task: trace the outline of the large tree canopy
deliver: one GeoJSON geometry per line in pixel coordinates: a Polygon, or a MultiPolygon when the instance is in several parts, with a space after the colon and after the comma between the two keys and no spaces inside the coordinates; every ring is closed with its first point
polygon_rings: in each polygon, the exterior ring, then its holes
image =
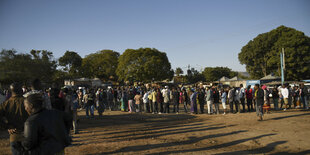
{"type": "Polygon", "coordinates": [[[178,77],[179,75],[184,73],[182,69],[179,67],[177,67],[175,71],[175,73],[178,77]]]}
{"type": "Polygon", "coordinates": [[[248,71],[252,78],[260,78],[267,75],[271,73],[275,73],[280,76],[280,53],[283,47],[285,50],[285,64],[286,68],[285,73],[286,79],[291,80],[295,80],[306,79],[310,78],[310,38],[300,31],[295,30],[295,29],[283,26],[281,26],[271,31],[266,33],[260,34],[241,49],[241,51],[239,54],[239,60],[241,64],[245,64],[248,71]]]}
{"type": "Polygon", "coordinates": [[[95,53],[88,55],[84,58],[82,62],[83,74],[86,77],[92,78],[96,77],[101,79],[108,80],[112,77],[115,79],[116,79],[116,74],[115,72],[117,68],[119,55],[121,55],[119,53],[112,50],[102,50],[95,53]]]}
{"type": "Polygon", "coordinates": [[[14,50],[2,50],[0,53],[0,82],[3,83],[9,84],[11,82],[17,81],[22,82],[26,82],[30,80],[30,79],[39,78],[43,80],[44,81],[50,82],[52,79],[51,75],[53,74],[56,69],[56,63],[53,59],[53,53],[45,50],[32,50],[31,49],[30,54],[18,53],[14,50]]]}
{"type": "Polygon", "coordinates": [[[82,60],[81,56],[77,53],[73,51],[66,51],[64,55],[63,56],[59,58],[59,65],[64,67],[64,71],[68,72],[70,76],[72,76],[77,75],[77,74],[79,71],[82,64],[82,60]]]}
{"type": "Polygon", "coordinates": [[[120,56],[119,61],[118,67],[116,72],[120,80],[125,80],[123,81],[132,80],[146,82],[153,80],[157,80],[159,81],[167,79],[171,79],[173,76],[173,70],[171,69],[171,65],[167,57],[166,53],[158,51],[157,49],[153,48],[141,48],[139,49],[128,49],[120,56]]]}
{"type": "Polygon", "coordinates": [[[202,74],[203,74],[207,82],[217,81],[219,79],[224,76],[230,78],[231,78],[238,75],[238,73],[233,71],[229,68],[225,67],[206,67],[203,72],[202,74]]]}

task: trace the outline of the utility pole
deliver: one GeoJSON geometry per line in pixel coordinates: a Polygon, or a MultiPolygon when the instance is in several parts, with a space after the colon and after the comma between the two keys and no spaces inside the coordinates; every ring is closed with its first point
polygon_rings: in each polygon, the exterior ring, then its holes
{"type": "Polygon", "coordinates": [[[280,52],[280,56],[281,66],[281,80],[282,86],[284,83],[284,79],[285,81],[284,77],[285,63],[285,59],[284,48],[282,48],[282,52],[280,52]]]}

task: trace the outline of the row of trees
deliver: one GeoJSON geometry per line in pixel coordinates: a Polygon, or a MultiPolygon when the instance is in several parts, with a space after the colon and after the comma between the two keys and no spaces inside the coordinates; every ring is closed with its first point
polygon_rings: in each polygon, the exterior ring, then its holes
{"type": "Polygon", "coordinates": [[[174,76],[175,73],[177,76],[175,80],[179,82],[192,83],[200,81],[214,81],[223,76],[231,77],[237,75],[226,67],[216,67],[214,68],[208,67],[201,73],[193,68],[189,69],[186,76],[178,76],[184,72],[181,68],[177,68],[175,72],[171,69],[171,65],[165,53],[153,48],[142,48],[138,49],[128,49],[121,55],[117,52],[110,50],[102,50],[88,55],[83,58],[77,53],[73,51],[66,51],[63,56],[56,60],[53,55],[53,53],[45,50],[33,50],[29,53],[19,53],[14,50],[2,50],[0,54],[0,82],[8,84],[14,81],[28,82],[30,79],[39,78],[48,83],[56,82],[62,84],[64,79],[71,79],[83,77],[92,78],[96,77],[106,81],[110,80],[115,81],[140,81],[145,82],[160,81],[168,79],[171,80],[174,76]],[[178,78],[183,79],[178,81],[178,78]]]}
{"type": "Polygon", "coordinates": [[[83,58],[77,53],[73,51],[66,51],[63,56],[56,60],[53,55],[53,53],[45,50],[33,50],[29,53],[19,53],[13,49],[11,50],[7,50],[3,49],[0,53],[0,82],[8,84],[14,81],[28,82],[30,79],[39,78],[46,82],[51,82],[63,83],[63,79],[71,79],[83,77],[92,78],[96,77],[106,81],[110,80],[115,81],[138,81],[149,82],[153,80],[155,81],[159,81],[173,78],[174,72],[171,68],[171,65],[165,53],[153,48],[141,48],[139,49],[128,49],[121,55],[117,52],[110,50],[102,50],[88,55],[83,58]]]}
{"type": "MultiPolygon", "coordinates": [[[[154,48],[141,48],[139,49],[127,49],[121,56],[118,52],[111,50],[102,50],[88,55],[83,58],[77,53],[73,51],[66,51],[62,57],[55,59],[52,52],[44,50],[32,50],[28,53],[19,53],[14,50],[7,50],[3,49],[0,53],[0,83],[10,83],[14,81],[21,81],[25,82],[35,78],[39,78],[46,82],[56,82],[62,84],[64,79],[71,79],[83,77],[92,78],[96,77],[106,81],[110,80],[115,81],[140,81],[144,82],[170,80],[176,74],[176,81],[190,83],[194,83],[200,81],[215,81],[224,76],[231,78],[239,74],[226,67],[206,67],[202,73],[199,72],[193,68],[187,70],[187,75],[183,76],[183,69],[177,68],[175,72],[171,69],[171,65],[165,52],[162,52],[154,48]]],[[[310,38],[300,31],[283,26],[281,26],[271,31],[259,35],[242,48],[238,58],[241,64],[245,64],[247,70],[253,79],[258,79],[268,74],[273,73],[280,76],[280,61],[279,54],[282,48],[285,48],[285,57],[286,65],[285,76],[287,80],[291,80],[310,79],[310,38]]]]}

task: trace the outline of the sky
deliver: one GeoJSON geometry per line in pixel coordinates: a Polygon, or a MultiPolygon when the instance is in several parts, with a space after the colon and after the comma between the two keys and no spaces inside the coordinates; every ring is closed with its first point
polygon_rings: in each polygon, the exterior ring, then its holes
{"type": "Polygon", "coordinates": [[[28,53],[31,49],[52,51],[55,58],[59,58],[68,50],[77,52],[83,57],[89,54],[105,49],[110,49],[122,53],[127,49],[137,49],[143,47],[155,48],[166,53],[173,69],[180,66],[184,71],[188,65],[200,71],[205,67],[214,67],[219,66],[228,67],[235,71],[245,71],[245,66],[239,63],[238,54],[245,45],[259,34],[264,33],[283,25],[300,30],[310,37],[310,1],[305,0],[182,0],[59,0],[0,0],[0,49],[14,49],[22,53],[28,53]]]}

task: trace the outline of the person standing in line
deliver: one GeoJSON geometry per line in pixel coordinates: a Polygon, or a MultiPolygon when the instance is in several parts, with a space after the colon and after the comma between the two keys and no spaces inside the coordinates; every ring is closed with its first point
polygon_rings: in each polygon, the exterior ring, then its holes
{"type": "Polygon", "coordinates": [[[288,107],[289,101],[289,91],[287,87],[283,85],[283,87],[281,91],[281,93],[283,97],[284,104],[285,108],[284,111],[286,111],[288,107]]]}
{"type": "Polygon", "coordinates": [[[292,96],[293,102],[292,100],[294,108],[299,108],[297,104],[298,98],[299,98],[299,94],[298,87],[296,86],[294,86],[292,90],[292,96]]]}
{"type": "Polygon", "coordinates": [[[223,89],[221,92],[222,92],[221,96],[221,100],[224,112],[223,115],[227,114],[226,113],[226,107],[227,95],[227,91],[223,89]]]}
{"type": "Polygon", "coordinates": [[[151,113],[154,113],[154,108],[153,101],[153,97],[152,92],[153,94],[152,88],[150,88],[148,98],[149,104],[149,108],[151,113]]]}
{"type": "Polygon", "coordinates": [[[204,112],[205,99],[204,98],[205,94],[203,89],[198,89],[198,100],[200,111],[201,114],[205,113],[204,112]]]}
{"type": "Polygon", "coordinates": [[[188,96],[187,92],[185,88],[183,88],[182,94],[179,95],[182,97],[182,101],[184,106],[184,110],[186,114],[188,111],[187,102],[188,104],[188,96]]]}
{"type": "Polygon", "coordinates": [[[79,107],[78,95],[74,92],[73,91],[72,99],[72,103],[71,101],[72,105],[71,107],[72,115],[72,125],[74,134],[78,134],[78,124],[77,126],[78,115],[77,111],[79,107]]]}
{"type": "Polygon", "coordinates": [[[155,110],[151,113],[153,114],[155,114],[159,113],[158,107],[157,96],[157,90],[154,88],[151,95],[152,95],[153,110],[155,110]]]}
{"type": "Polygon", "coordinates": [[[252,90],[251,85],[249,85],[245,91],[247,102],[248,112],[250,112],[254,110],[253,105],[253,88],[252,90]]]}
{"type": "Polygon", "coordinates": [[[219,92],[217,89],[217,88],[213,87],[212,89],[213,93],[212,92],[213,96],[213,100],[215,101],[213,101],[215,109],[215,113],[218,114],[220,114],[219,107],[219,99],[220,101],[219,92]]]}
{"type": "Polygon", "coordinates": [[[129,112],[131,113],[136,111],[134,105],[134,100],[135,96],[133,90],[130,90],[129,93],[128,98],[128,102],[129,112]]]}
{"type": "Polygon", "coordinates": [[[23,136],[24,124],[29,116],[25,109],[24,103],[24,99],[22,95],[22,89],[20,84],[18,83],[14,83],[10,85],[10,87],[11,97],[7,100],[0,104],[0,118],[5,117],[7,120],[7,124],[0,124],[1,126],[6,128],[7,129],[10,136],[10,144],[11,150],[13,155],[20,155],[24,152],[23,151],[21,143],[23,136]]]}
{"type": "Polygon", "coordinates": [[[206,93],[206,99],[208,111],[208,113],[210,116],[213,112],[213,93],[210,87],[208,87],[206,93]]]}
{"type": "Polygon", "coordinates": [[[264,99],[263,112],[265,113],[266,112],[267,114],[270,108],[270,106],[269,102],[270,104],[269,99],[269,90],[268,90],[266,85],[262,85],[262,88],[264,92],[264,99]]]}
{"type": "Polygon", "coordinates": [[[191,104],[191,113],[193,114],[197,114],[197,92],[193,89],[195,88],[191,89],[192,94],[191,94],[190,98],[191,104]]]}
{"type": "Polygon", "coordinates": [[[240,113],[241,109],[240,108],[240,98],[239,93],[240,95],[240,89],[239,88],[235,88],[235,94],[234,101],[236,112],[236,113],[240,113]]]}
{"type": "Polygon", "coordinates": [[[78,92],[78,99],[80,110],[82,110],[84,106],[83,101],[83,93],[82,89],[79,89],[78,92]]]}
{"type": "Polygon", "coordinates": [[[98,101],[96,101],[98,104],[98,113],[99,117],[102,117],[102,113],[103,113],[105,109],[104,102],[103,89],[101,89],[99,88],[96,94],[96,100],[98,101]]]}
{"type": "Polygon", "coordinates": [[[178,114],[179,112],[179,106],[180,100],[179,102],[180,97],[180,93],[178,89],[177,87],[177,89],[173,88],[172,91],[173,101],[174,107],[173,105],[174,109],[173,107],[173,113],[174,113],[178,114]]]}
{"type": "Polygon", "coordinates": [[[159,87],[158,89],[157,87],[157,91],[156,100],[158,104],[160,110],[158,114],[162,114],[163,112],[163,98],[162,94],[159,87]]]}
{"type": "Polygon", "coordinates": [[[279,93],[277,88],[275,86],[272,90],[272,97],[275,111],[276,110],[280,109],[279,108],[278,105],[279,97],[279,93]]]}
{"type": "Polygon", "coordinates": [[[137,92],[137,93],[134,98],[136,107],[137,107],[135,112],[142,112],[141,101],[142,97],[141,93],[143,92],[137,92]]]}
{"type": "Polygon", "coordinates": [[[228,94],[228,99],[230,107],[230,113],[234,113],[234,108],[233,110],[234,104],[235,90],[235,88],[230,88],[228,94]]]}
{"type": "Polygon", "coordinates": [[[112,111],[114,110],[114,101],[113,103],[114,97],[112,87],[109,86],[107,90],[107,96],[108,106],[111,112],[112,111]]]}
{"type": "Polygon", "coordinates": [[[143,98],[144,108],[146,113],[150,113],[150,109],[149,104],[150,106],[149,102],[149,98],[148,98],[150,94],[150,91],[146,91],[143,96],[143,98]]]}
{"type": "Polygon", "coordinates": [[[165,89],[162,90],[163,100],[164,104],[164,108],[163,112],[167,114],[171,111],[169,111],[170,95],[170,91],[168,87],[169,86],[165,86],[165,89]]]}
{"type": "Polygon", "coordinates": [[[278,109],[282,109],[284,103],[284,99],[282,93],[283,88],[284,90],[284,85],[282,85],[278,87],[279,97],[280,108],[278,109]]]}
{"type": "Polygon", "coordinates": [[[94,96],[92,90],[87,89],[86,93],[83,98],[84,100],[86,114],[86,118],[89,118],[89,112],[90,114],[92,119],[94,116],[94,96]]]}
{"type": "Polygon", "coordinates": [[[300,93],[299,94],[301,101],[303,105],[303,109],[309,110],[307,109],[309,109],[308,100],[309,93],[307,89],[304,85],[305,84],[301,84],[300,89],[300,93]]]}
{"type": "Polygon", "coordinates": [[[259,86],[259,84],[255,84],[254,90],[255,88],[255,93],[254,97],[255,95],[256,107],[256,111],[258,118],[259,116],[259,121],[262,121],[263,119],[263,112],[264,96],[264,92],[259,86]]]}
{"type": "Polygon", "coordinates": [[[289,94],[288,101],[289,109],[293,108],[292,107],[293,95],[292,96],[293,92],[291,91],[293,91],[290,85],[287,86],[289,94]]]}
{"type": "MultiPolygon", "coordinates": [[[[243,112],[247,111],[245,109],[245,91],[243,87],[243,84],[240,84],[239,93],[240,102],[243,108],[243,109],[242,113],[243,112]]],[[[241,107],[240,110],[241,112],[241,107]]]]}
{"type": "Polygon", "coordinates": [[[121,94],[122,92],[121,99],[121,111],[126,112],[127,110],[128,96],[126,88],[122,88],[121,94]]]}

